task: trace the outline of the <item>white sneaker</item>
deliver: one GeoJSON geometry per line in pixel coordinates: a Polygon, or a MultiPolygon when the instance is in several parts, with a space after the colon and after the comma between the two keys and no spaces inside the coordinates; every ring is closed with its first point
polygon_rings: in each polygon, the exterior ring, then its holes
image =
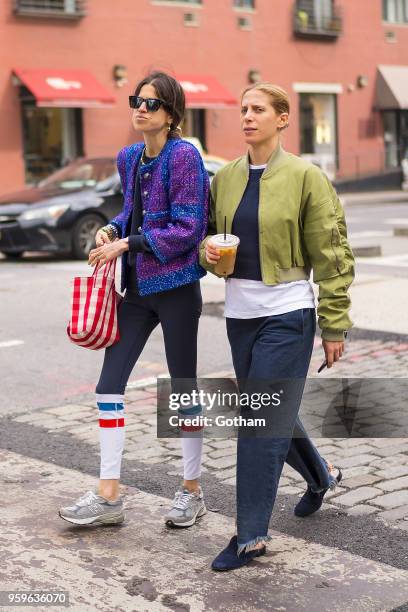
{"type": "Polygon", "coordinates": [[[203,493],[201,487],[200,487],[198,492],[191,493],[191,492],[184,488],[176,492],[174,498],[172,507],[165,517],[165,524],[172,527],[189,527],[195,524],[196,520],[205,514],[207,510],[205,506],[203,493]]]}
{"type": "Polygon", "coordinates": [[[108,525],[119,524],[123,522],[125,517],[123,510],[123,502],[120,498],[115,501],[110,501],[101,496],[97,495],[94,491],[89,491],[81,497],[71,506],[59,508],[59,516],[63,519],[71,523],[78,525],[108,525]]]}

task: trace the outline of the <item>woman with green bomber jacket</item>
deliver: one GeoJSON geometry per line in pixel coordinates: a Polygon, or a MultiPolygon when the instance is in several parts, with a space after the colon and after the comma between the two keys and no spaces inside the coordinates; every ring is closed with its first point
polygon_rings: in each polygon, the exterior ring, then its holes
{"type": "MultiPolygon", "coordinates": [[[[285,461],[302,475],[308,488],[295,507],[295,516],[306,517],[321,508],[325,493],[341,481],[341,471],[322,458],[305,431],[298,414],[315,338],[316,322],[314,294],[309,279],[311,273],[319,288],[317,314],[328,369],[342,357],[345,333],[352,325],[349,315],[350,301],[348,290],[354,278],[354,258],[348,242],[344,213],[340,202],[329,180],[317,166],[283,150],[280,141],[280,132],[289,126],[289,100],[285,90],[269,83],[258,83],[244,90],[241,100],[241,127],[248,150],[246,155],[230,163],[218,172],[212,183],[209,234],[200,245],[200,264],[212,273],[221,255],[211,237],[225,231],[240,238],[234,271],[226,280],[225,316],[234,367],[240,390],[253,388],[262,381],[290,379],[285,408],[286,434],[267,435],[258,428],[239,428],[237,451],[237,533],[212,563],[213,570],[225,571],[244,566],[254,558],[265,554],[269,523],[283,466],[285,461]]],[[[270,432],[281,430],[272,410],[269,414],[270,432]]],[[[241,408],[241,415],[249,411],[241,408]]]]}

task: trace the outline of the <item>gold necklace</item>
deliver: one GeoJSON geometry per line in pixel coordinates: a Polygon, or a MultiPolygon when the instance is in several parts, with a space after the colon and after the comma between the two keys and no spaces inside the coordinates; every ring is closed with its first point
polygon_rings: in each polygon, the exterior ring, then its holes
{"type": "Polygon", "coordinates": [[[158,155],[151,158],[149,158],[149,162],[146,161],[146,146],[144,146],[141,157],[141,161],[142,165],[145,165],[151,161],[157,158],[158,156],[158,155]]]}

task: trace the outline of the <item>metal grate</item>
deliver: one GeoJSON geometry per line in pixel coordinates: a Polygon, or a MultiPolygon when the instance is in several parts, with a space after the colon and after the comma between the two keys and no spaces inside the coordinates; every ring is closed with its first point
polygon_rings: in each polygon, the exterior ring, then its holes
{"type": "Polygon", "coordinates": [[[185,13],[183,18],[184,20],[184,25],[189,26],[197,26],[199,25],[199,21],[198,16],[196,13],[185,13]]]}
{"type": "Polygon", "coordinates": [[[86,15],[86,8],[87,0],[14,0],[14,12],[18,15],[29,16],[52,17],[79,18],[86,15]]]}

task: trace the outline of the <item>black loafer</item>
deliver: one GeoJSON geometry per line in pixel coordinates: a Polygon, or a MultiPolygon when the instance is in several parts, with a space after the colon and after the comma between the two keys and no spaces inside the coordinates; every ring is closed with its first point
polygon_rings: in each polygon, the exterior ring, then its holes
{"type": "Polygon", "coordinates": [[[339,470],[335,480],[331,486],[319,492],[313,492],[308,485],[308,487],[306,492],[301,498],[296,506],[295,505],[294,513],[297,517],[301,517],[303,518],[312,514],[319,510],[322,505],[324,497],[328,490],[333,490],[342,479],[342,473],[340,468],[335,468],[339,470]]]}
{"type": "Polygon", "coordinates": [[[227,547],[216,557],[212,563],[211,568],[216,571],[227,571],[240,568],[248,564],[254,558],[264,555],[266,551],[266,545],[258,549],[247,552],[242,552],[238,557],[237,552],[238,552],[237,535],[232,537],[227,547]]]}

